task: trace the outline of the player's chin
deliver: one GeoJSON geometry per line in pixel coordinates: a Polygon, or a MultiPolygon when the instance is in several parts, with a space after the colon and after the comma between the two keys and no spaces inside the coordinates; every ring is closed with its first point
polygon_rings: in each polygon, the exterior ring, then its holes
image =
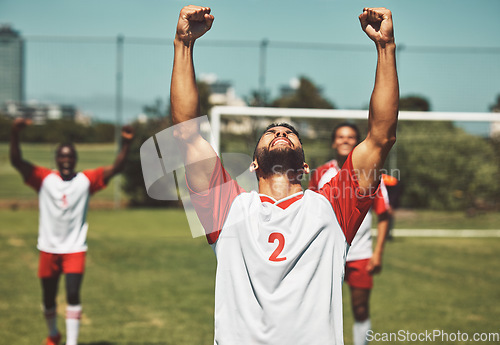
{"type": "Polygon", "coordinates": [[[340,156],[347,157],[349,155],[353,148],[349,147],[350,148],[344,148],[338,149],[338,153],[340,156]]]}

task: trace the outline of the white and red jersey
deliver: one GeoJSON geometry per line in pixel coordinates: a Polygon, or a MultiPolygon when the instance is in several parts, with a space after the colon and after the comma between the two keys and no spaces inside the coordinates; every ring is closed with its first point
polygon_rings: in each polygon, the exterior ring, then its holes
{"type": "Polygon", "coordinates": [[[191,199],[217,257],[217,264],[215,296],[215,344],[222,345],[270,344],[277,345],[306,345],[343,344],[342,297],[342,286],[347,249],[372,202],[372,198],[368,196],[362,197],[357,195],[357,183],[352,176],[352,165],[350,157],[346,169],[317,192],[307,190],[277,201],[270,197],[256,192],[245,192],[227,173],[218,162],[212,176],[209,191],[199,194],[191,191],[191,199]]]}
{"type": "Polygon", "coordinates": [[[88,202],[91,194],[105,187],[102,168],[80,172],[71,180],[65,181],[61,178],[59,172],[38,166],[34,166],[33,170],[26,183],[37,191],[39,196],[39,231],[37,248],[41,251],[57,254],[65,254],[86,251],[87,247],[86,241],[88,225],[86,221],[88,202]]]}
{"type": "MultiPolygon", "coordinates": [[[[347,256],[347,261],[356,261],[371,258],[373,253],[372,244],[371,228],[372,224],[372,216],[371,212],[368,212],[353,240],[347,256]]],[[[313,173],[308,187],[313,190],[321,189],[331,179],[336,176],[340,169],[336,160],[331,160],[317,168],[313,173]]],[[[373,205],[373,210],[379,215],[389,210],[389,202],[387,190],[382,179],[381,181],[379,191],[376,195],[373,205]]]]}

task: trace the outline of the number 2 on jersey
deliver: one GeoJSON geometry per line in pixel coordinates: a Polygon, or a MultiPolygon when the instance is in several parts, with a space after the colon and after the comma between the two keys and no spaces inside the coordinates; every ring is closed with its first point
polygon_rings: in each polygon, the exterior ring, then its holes
{"type": "Polygon", "coordinates": [[[278,245],[274,251],[269,258],[270,261],[274,261],[277,262],[286,260],[286,257],[278,257],[281,253],[283,250],[285,244],[285,240],[284,235],[280,233],[274,232],[269,235],[268,243],[274,243],[277,239],[278,241],[278,245]]]}

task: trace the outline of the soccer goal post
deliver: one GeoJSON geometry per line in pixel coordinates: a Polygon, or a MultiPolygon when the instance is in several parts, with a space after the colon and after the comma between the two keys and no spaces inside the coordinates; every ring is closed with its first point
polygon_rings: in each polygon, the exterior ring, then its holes
{"type": "MultiPolygon", "coordinates": [[[[500,113],[428,112],[400,111],[397,137],[397,141],[386,163],[386,167],[403,182],[405,187],[402,199],[403,206],[423,208],[458,210],[485,205],[498,205],[500,192],[500,159],[499,132],[494,140],[493,125],[500,123],[500,113]],[[482,129],[481,134],[470,129],[479,125],[482,129]]],[[[360,128],[362,139],[366,135],[368,114],[368,110],[311,109],[225,106],[217,106],[210,109],[211,144],[217,152],[237,151],[244,148],[246,154],[251,155],[256,142],[265,127],[271,122],[289,122],[296,126],[302,138],[307,161],[312,169],[332,158],[331,141],[331,132],[335,125],[344,122],[353,122],[360,128]]]]}
{"type": "MultiPolygon", "coordinates": [[[[289,108],[261,107],[226,106],[216,106],[211,109],[210,116],[210,120],[213,133],[212,134],[211,144],[219,153],[220,146],[221,124],[221,117],[225,115],[238,116],[280,118],[326,119],[341,119],[350,120],[354,119],[367,120],[368,116],[368,110],[317,109],[289,108]]],[[[416,121],[453,121],[492,122],[500,122],[500,114],[496,113],[449,112],[432,112],[410,111],[399,111],[399,121],[411,120],[416,121]]]]}

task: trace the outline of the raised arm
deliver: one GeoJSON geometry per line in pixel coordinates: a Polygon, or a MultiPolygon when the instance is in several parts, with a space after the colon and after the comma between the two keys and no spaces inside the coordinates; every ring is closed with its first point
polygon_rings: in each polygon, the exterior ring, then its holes
{"type": "Polygon", "coordinates": [[[175,135],[178,140],[186,168],[186,175],[191,189],[197,192],[207,191],[216,160],[216,154],[209,143],[200,136],[198,123],[186,123],[186,121],[195,119],[200,116],[199,96],[196,81],[193,58],[193,52],[195,40],[202,36],[211,28],[214,18],[210,13],[211,8],[190,5],[183,8],[180,12],[174,44],[174,62],[172,74],[170,98],[171,102],[172,117],[175,128],[175,135]]]}
{"type": "Polygon", "coordinates": [[[10,161],[12,165],[15,169],[19,171],[25,181],[29,178],[33,170],[33,165],[30,163],[22,159],[22,154],[19,143],[19,134],[21,130],[31,123],[31,121],[22,118],[18,118],[14,120],[11,131],[10,148],[10,161]]]}
{"type": "Polygon", "coordinates": [[[121,136],[122,141],[120,150],[113,164],[109,166],[104,167],[104,181],[106,185],[109,182],[111,178],[122,171],[123,171],[130,148],[131,142],[134,137],[134,132],[131,126],[126,125],[122,127],[121,136]]]}
{"type": "Polygon", "coordinates": [[[365,194],[370,193],[378,184],[380,176],[380,171],[383,167],[386,158],[396,139],[396,133],[399,97],[399,90],[395,56],[396,50],[393,31],[392,13],[386,8],[365,8],[363,12],[359,17],[363,31],[374,41],[377,51],[377,62],[375,83],[370,102],[369,113],[368,133],[366,139],[355,148],[352,156],[353,166],[358,173],[358,179],[360,187],[365,190],[365,194]]]}

